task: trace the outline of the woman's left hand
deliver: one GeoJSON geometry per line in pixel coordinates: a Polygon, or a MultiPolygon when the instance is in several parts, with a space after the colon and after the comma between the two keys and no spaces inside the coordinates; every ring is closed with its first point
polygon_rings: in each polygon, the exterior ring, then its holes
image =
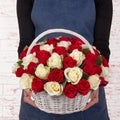
{"type": "Polygon", "coordinates": [[[29,104],[33,106],[33,107],[37,107],[34,101],[31,99],[32,93],[30,90],[24,90],[24,102],[29,104]]]}
{"type": "Polygon", "coordinates": [[[92,91],[89,98],[90,98],[90,102],[88,102],[84,109],[83,110],[83,111],[88,109],[94,105],[99,102],[99,90],[98,89],[93,91],[92,91]]]}
{"type": "MultiPolygon", "coordinates": [[[[86,110],[93,106],[95,104],[99,102],[99,90],[97,90],[99,89],[92,91],[89,98],[92,100],[88,103],[87,104],[83,110],[86,110]]],[[[30,90],[24,90],[24,102],[25,102],[35,107],[37,107],[34,101],[31,99],[32,93],[30,90]]]]}

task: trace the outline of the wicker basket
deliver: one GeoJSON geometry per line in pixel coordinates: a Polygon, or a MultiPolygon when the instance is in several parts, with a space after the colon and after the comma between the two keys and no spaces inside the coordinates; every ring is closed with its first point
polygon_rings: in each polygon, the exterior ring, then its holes
{"type": "MultiPolygon", "coordinates": [[[[39,109],[44,111],[48,113],[61,114],[67,114],[75,112],[82,111],[88,101],[89,97],[89,96],[91,92],[90,91],[87,95],[83,96],[79,94],[78,93],[76,97],[72,99],[68,98],[67,97],[63,95],[59,96],[51,96],[47,93],[44,91],[36,94],[33,91],[33,97],[35,101],[35,103],[38,107],[39,109]]],[[[30,46],[28,50],[27,55],[31,52],[30,51],[34,45],[38,42],[38,40],[45,36],[45,35],[53,33],[65,33],[73,35],[79,38],[87,45],[88,45],[89,48],[92,53],[94,53],[94,52],[91,46],[87,40],[82,36],[72,31],[64,29],[52,29],[48,30],[42,33],[36,38],[35,39],[30,46]]]]}

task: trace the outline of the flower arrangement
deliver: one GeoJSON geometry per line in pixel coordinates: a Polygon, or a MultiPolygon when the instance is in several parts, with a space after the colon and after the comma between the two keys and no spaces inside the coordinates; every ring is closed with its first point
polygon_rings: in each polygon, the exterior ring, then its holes
{"type": "Polygon", "coordinates": [[[20,84],[23,90],[24,89],[31,89],[35,94],[43,91],[47,92],[50,96],[59,96],[63,94],[64,95],[69,98],[74,98],[77,94],[86,95],[90,90],[94,90],[98,89],[99,86],[103,86],[107,85],[108,81],[105,80],[107,75],[108,75],[108,68],[109,66],[107,61],[104,56],[102,56],[98,50],[94,47],[92,47],[94,51],[94,54],[90,52],[90,51],[87,45],[80,39],[76,37],[72,38],[65,36],[61,36],[63,37],[53,38],[48,38],[42,42],[38,43],[31,48],[30,54],[27,55],[28,47],[27,47],[21,52],[19,60],[15,63],[13,71],[17,77],[20,77],[20,84]]]}

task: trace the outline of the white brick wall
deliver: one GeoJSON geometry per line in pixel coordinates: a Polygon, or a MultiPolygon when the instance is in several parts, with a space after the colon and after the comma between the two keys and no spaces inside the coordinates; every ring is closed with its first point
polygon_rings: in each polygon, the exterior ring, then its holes
{"type": "MultiPolygon", "coordinates": [[[[19,107],[20,101],[21,91],[19,88],[19,81],[11,72],[11,68],[13,64],[17,59],[17,50],[19,38],[18,33],[18,29],[16,15],[16,0],[0,0],[0,120],[18,120],[19,107]]],[[[110,39],[111,56],[110,59],[110,73],[109,77],[110,83],[106,88],[106,94],[109,112],[111,120],[120,120],[120,101],[119,103],[120,97],[120,79],[119,81],[120,73],[120,39],[120,0],[113,0],[114,7],[114,11],[112,27],[110,39]]]]}
{"type": "Polygon", "coordinates": [[[17,55],[18,37],[18,31],[16,13],[16,0],[1,0],[0,3],[0,56],[1,54],[0,61],[0,120],[18,120],[19,106],[20,102],[20,98],[21,92],[18,85],[18,80],[11,72],[11,68],[13,64],[17,59],[17,55]]]}

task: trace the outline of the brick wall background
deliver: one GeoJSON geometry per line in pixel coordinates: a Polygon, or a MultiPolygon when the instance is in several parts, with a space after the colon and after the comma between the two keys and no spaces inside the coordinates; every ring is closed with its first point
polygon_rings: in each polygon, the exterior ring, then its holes
{"type": "MultiPolygon", "coordinates": [[[[19,107],[20,103],[21,91],[19,88],[19,80],[11,73],[11,69],[12,65],[16,62],[17,58],[17,49],[19,41],[18,28],[17,24],[16,11],[16,0],[0,0],[0,120],[18,120],[19,107]]],[[[105,88],[109,112],[111,120],[120,120],[120,101],[119,103],[120,97],[120,79],[119,81],[120,73],[120,46],[120,39],[119,41],[120,35],[120,0],[113,0],[114,11],[112,12],[114,13],[110,39],[110,47],[111,51],[110,62],[110,70],[109,81],[110,81],[109,85],[105,88]]]]}

